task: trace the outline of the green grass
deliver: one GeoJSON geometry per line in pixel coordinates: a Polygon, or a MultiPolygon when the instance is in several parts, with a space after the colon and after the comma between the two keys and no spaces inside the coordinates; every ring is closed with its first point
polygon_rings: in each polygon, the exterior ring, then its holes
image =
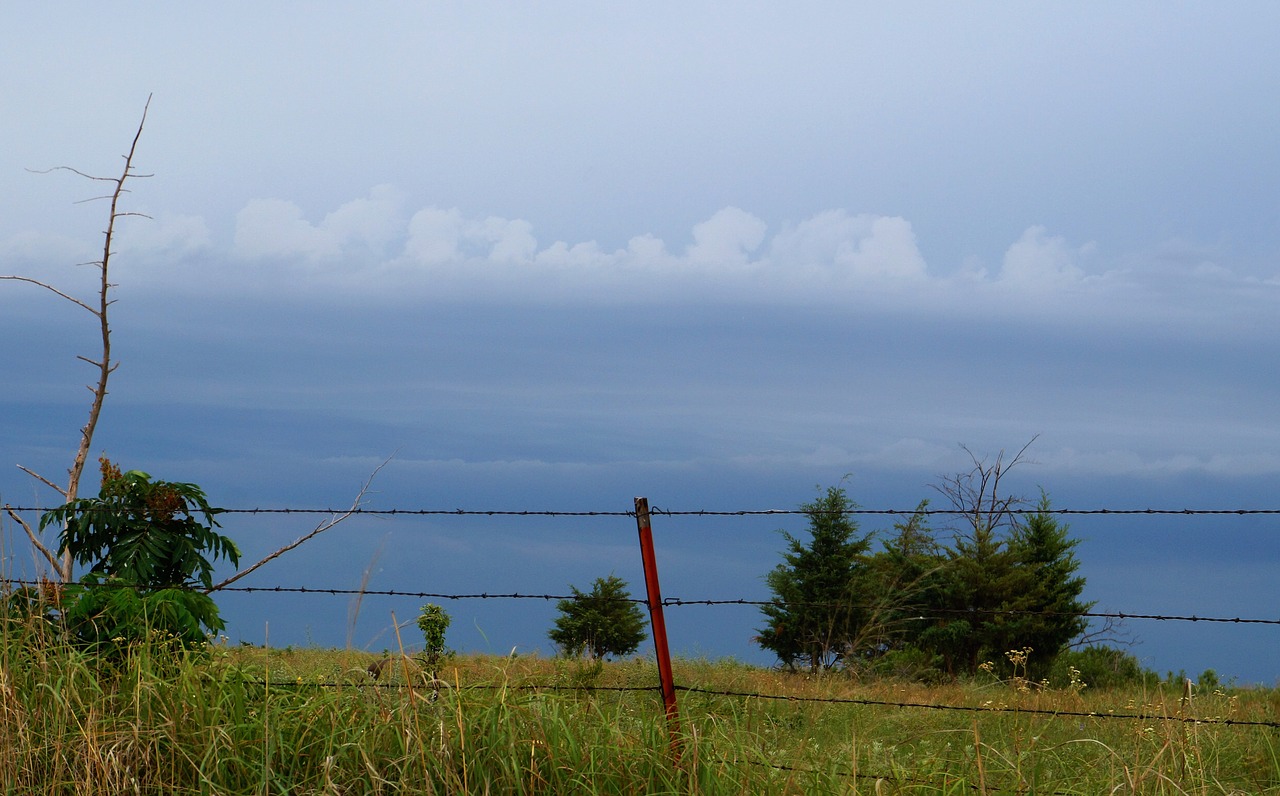
{"type": "Polygon", "coordinates": [[[858,682],[840,675],[813,678],[724,661],[676,661],[675,680],[686,688],[792,697],[788,700],[680,691],[679,763],[674,758],[652,662],[639,660],[593,665],[556,658],[459,656],[442,663],[437,675],[448,684],[426,687],[422,673],[395,671],[375,685],[364,670],[375,657],[362,652],[215,647],[198,655],[160,645],[135,649],[126,661],[109,664],[10,624],[0,650],[0,792],[16,794],[365,794],[369,793],[516,794],[1115,793],[1171,794],[1280,793],[1280,732],[1276,728],[1101,717],[1109,712],[1275,722],[1280,714],[1280,692],[1263,689],[1198,694],[1185,706],[1174,691],[1026,691],[998,681],[929,687],[888,681],[858,682]],[[939,704],[1004,710],[962,711],[812,701],[808,698],[939,704]],[[1014,708],[1099,714],[1093,717],[1017,713],[1014,708]]]}

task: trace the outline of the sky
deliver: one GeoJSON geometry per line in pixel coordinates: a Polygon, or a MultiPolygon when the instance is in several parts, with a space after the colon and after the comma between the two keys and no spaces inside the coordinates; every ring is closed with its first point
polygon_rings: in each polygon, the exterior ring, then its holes
{"type": "MultiPolygon", "coordinates": [[[[1275,3],[694,3],[259,3],[26,6],[0,11],[0,274],[28,275],[90,299],[106,210],[99,185],[52,166],[115,177],[149,100],[128,196],[112,254],[114,376],[93,452],[166,480],[196,482],[223,508],[347,508],[370,477],[365,508],[625,512],[637,495],[669,510],[791,510],[837,483],[864,509],[910,510],[945,478],[1033,443],[1006,481],[1011,493],[1073,509],[1278,509],[1280,309],[1280,57],[1272,43],[1280,12],[1275,3]]],[[[429,516],[352,518],[245,579],[243,585],[470,593],[562,594],[611,573],[643,585],[632,517],[429,516]]],[[[1097,611],[1275,620],[1280,516],[1066,516],[1097,611]]],[[[0,281],[0,501],[46,507],[58,497],[17,466],[63,481],[85,420],[97,330],[89,313],[33,285],[0,281]]],[[[663,596],[684,599],[767,599],[763,579],[803,517],[656,517],[653,521],[663,596]]],[[[231,641],[395,648],[391,622],[411,619],[423,599],[236,593],[219,599],[231,641]]],[[[1147,667],[1270,684],[1280,681],[1280,630],[1275,626],[1128,620],[1122,640],[1147,667]]],[[[454,649],[549,654],[554,600],[447,600],[454,649]]],[[[668,608],[666,620],[676,654],[771,662],[751,641],[761,615],[749,606],[668,608]]],[[[226,514],[222,525],[251,563],[309,530],[326,515],[226,514]]],[[[3,525],[5,574],[27,578],[38,568],[19,528],[3,525]]],[[[867,515],[862,530],[885,530],[895,516],[867,515]]]]}

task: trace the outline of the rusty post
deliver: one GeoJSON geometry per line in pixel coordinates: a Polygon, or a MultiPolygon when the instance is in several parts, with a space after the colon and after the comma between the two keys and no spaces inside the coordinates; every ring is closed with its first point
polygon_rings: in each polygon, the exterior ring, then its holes
{"type": "Polygon", "coordinates": [[[677,702],[666,632],[647,498],[637,497],[634,502],[641,549],[652,632],[658,669],[673,753],[678,761],[680,757],[680,732],[677,702]]]}

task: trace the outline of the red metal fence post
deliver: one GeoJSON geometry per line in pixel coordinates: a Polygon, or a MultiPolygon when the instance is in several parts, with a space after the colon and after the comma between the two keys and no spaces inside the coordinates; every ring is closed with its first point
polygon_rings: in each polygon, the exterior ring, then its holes
{"type": "Polygon", "coordinates": [[[680,732],[677,702],[666,632],[647,498],[637,497],[634,502],[639,535],[654,645],[673,754],[680,759],[680,732]]]}

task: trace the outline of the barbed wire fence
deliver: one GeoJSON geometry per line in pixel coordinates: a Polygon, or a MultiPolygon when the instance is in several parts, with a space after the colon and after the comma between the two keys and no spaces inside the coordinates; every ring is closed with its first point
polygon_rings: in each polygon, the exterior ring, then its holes
{"type": "MultiPolygon", "coordinates": [[[[779,701],[798,704],[852,705],[954,712],[1027,714],[1079,719],[1147,721],[1153,720],[1230,727],[1280,728],[1280,721],[1191,716],[1148,712],[1103,712],[1036,709],[1018,706],[975,706],[872,699],[804,696],[713,689],[672,683],[672,688],[680,693],[709,697],[779,701]]],[[[814,512],[802,509],[733,509],[729,510],[648,508],[643,514],[638,510],[593,510],[418,508],[408,509],[263,507],[218,509],[219,515],[339,515],[389,517],[470,517],[631,518],[639,521],[642,516],[681,517],[717,517],[808,516],[814,512]]],[[[273,585],[269,586],[225,586],[216,591],[255,594],[287,594],[343,596],[378,596],[444,600],[528,600],[557,601],[591,599],[590,595],[488,591],[458,593],[384,589],[273,585]]],[[[1014,508],[1006,512],[1012,515],[1107,516],[1278,516],[1280,509],[1256,508],[1014,508]]],[[[1069,615],[1090,618],[1241,625],[1280,626],[1280,618],[1160,614],[1118,611],[1106,612],[1088,611],[1069,615]]],[[[660,609],[699,606],[767,606],[776,601],[741,598],[662,598],[656,601],[643,598],[625,598],[629,602],[660,609]]],[[[479,684],[468,687],[545,691],[663,692],[663,686],[568,686],[544,683],[494,686],[479,684]]],[[[915,507],[908,509],[851,509],[839,513],[856,516],[959,516],[971,513],[957,509],[915,507]]],[[[406,683],[364,682],[281,682],[270,683],[275,688],[360,688],[397,689],[406,687],[406,683]]],[[[986,610],[930,607],[930,614],[996,616],[1065,615],[1062,611],[986,610]]],[[[3,579],[6,589],[46,587],[48,581],[3,579]]],[[[44,512],[53,507],[33,506],[4,507],[15,512],[44,512]]],[[[102,583],[93,588],[131,588],[123,584],[102,583]]],[[[807,603],[803,606],[831,606],[826,603],[807,603]]]]}
{"type": "MultiPolygon", "coordinates": [[[[472,600],[531,600],[548,602],[571,600],[611,600],[647,606],[650,602],[643,598],[600,597],[578,594],[491,592],[456,593],[339,587],[279,586],[229,586],[215,590],[221,593],[293,594],[343,596],[382,596],[455,601],[472,600]]],[[[960,615],[982,617],[1011,616],[1072,616],[1088,618],[1250,625],[1280,625],[1280,619],[1089,611],[1071,612],[1036,610],[932,607],[928,613],[913,618],[922,619],[940,618],[928,614],[960,615]]],[[[718,599],[663,598],[662,607],[706,606],[763,606],[776,604],[776,600],[761,600],[742,598],[718,599]]],[[[799,607],[870,609],[878,606],[871,604],[790,601],[788,606],[799,607]]],[[[37,580],[5,579],[4,583],[14,587],[38,587],[47,582],[37,580]]],[[[140,588],[131,584],[105,582],[85,585],[95,589],[140,588]]]]}
{"type": "MultiPolygon", "coordinates": [[[[280,507],[253,507],[249,508],[217,508],[217,514],[280,515],[456,516],[571,517],[636,517],[637,511],[631,510],[482,509],[446,508],[382,509],[360,508],[280,507]]],[[[1012,508],[1005,510],[1005,514],[1020,516],[1040,515],[1187,516],[1227,516],[1280,515],[1280,509],[1251,508],[1012,508]]],[[[804,509],[668,509],[653,506],[649,511],[650,516],[687,517],[808,516],[816,511],[804,509]]],[[[850,516],[961,516],[972,514],[972,509],[915,508],[849,509],[835,513],[850,516]]],[[[9,506],[3,507],[16,512],[47,512],[56,506],[9,506]]]]}

